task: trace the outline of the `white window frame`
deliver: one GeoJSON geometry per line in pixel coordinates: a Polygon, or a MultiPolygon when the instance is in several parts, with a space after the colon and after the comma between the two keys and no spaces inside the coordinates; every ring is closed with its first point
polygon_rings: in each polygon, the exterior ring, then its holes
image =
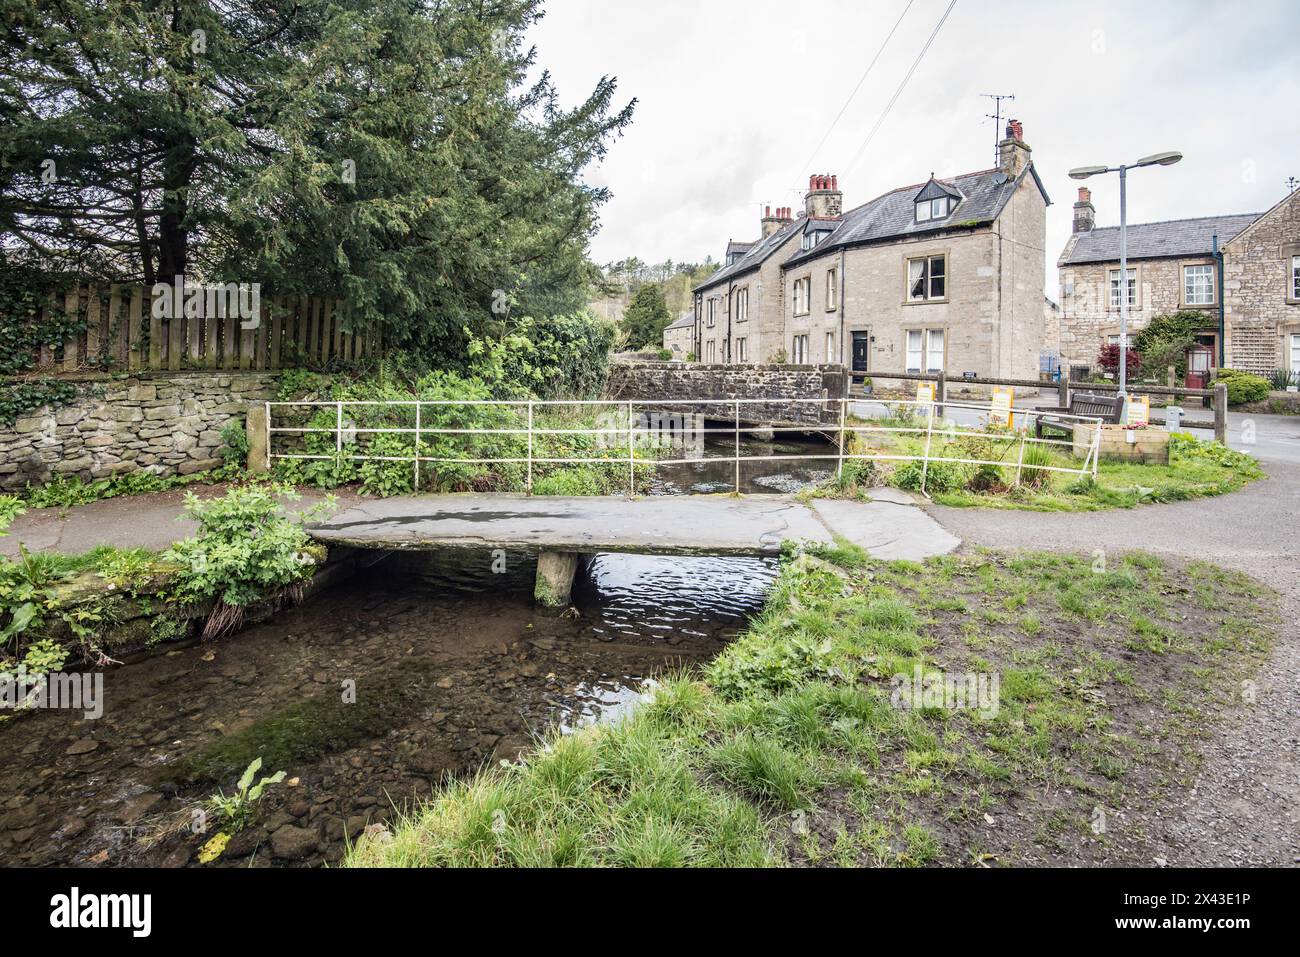
{"type": "Polygon", "coordinates": [[[746,321],[749,317],[748,310],[748,286],[738,289],[736,294],[737,317],[736,322],[746,321]]]}
{"type": "Polygon", "coordinates": [[[905,331],[905,371],[909,373],[918,374],[922,371],[921,367],[924,360],[924,330],[918,329],[910,329],[905,331]],[[915,362],[912,361],[915,355],[915,362]]]}
{"type": "Polygon", "coordinates": [[[1300,333],[1291,333],[1289,337],[1290,350],[1289,361],[1290,370],[1294,373],[1300,373],[1300,333]]]}
{"type": "Polygon", "coordinates": [[[927,373],[937,373],[943,371],[945,366],[946,346],[946,331],[940,328],[926,330],[926,351],[925,356],[927,373]],[[936,349],[936,338],[938,344],[936,349]]]}
{"type": "Polygon", "coordinates": [[[1207,306],[1214,305],[1215,299],[1214,267],[1210,264],[1191,264],[1183,266],[1183,288],[1184,304],[1188,306],[1207,306]],[[1194,298],[1192,279],[1194,270],[1197,277],[1196,288],[1197,296],[1204,294],[1205,298],[1194,298]]]}
{"type": "MultiPolygon", "coordinates": [[[[1120,290],[1119,275],[1120,271],[1117,267],[1108,271],[1109,309],[1118,310],[1120,306],[1119,288],[1120,290]]],[[[1137,267],[1128,267],[1129,278],[1128,283],[1128,307],[1132,309],[1137,307],[1137,267]]]]}
{"type": "Polygon", "coordinates": [[[825,333],[826,359],[826,363],[831,364],[836,362],[838,358],[835,347],[835,334],[832,330],[825,333]]]}
{"type": "Polygon", "coordinates": [[[1295,301],[1300,301],[1300,255],[1293,255],[1290,260],[1291,270],[1290,284],[1291,288],[1291,294],[1290,298],[1295,301]]]}
{"type": "Polygon", "coordinates": [[[811,289],[811,276],[795,279],[793,285],[793,296],[792,303],[794,316],[808,315],[810,311],[811,289]]]}
{"type": "Polygon", "coordinates": [[[953,208],[951,197],[942,197],[916,203],[916,222],[924,222],[938,220],[946,218],[953,208]]]}
{"type": "Polygon", "coordinates": [[[711,340],[706,343],[706,362],[709,364],[713,364],[716,359],[715,341],[711,340]]]}
{"type": "Polygon", "coordinates": [[[914,257],[906,259],[906,301],[910,303],[935,302],[947,300],[947,274],[946,263],[947,253],[918,257],[914,257]],[[933,265],[936,262],[942,263],[941,275],[935,277],[933,265]],[[918,281],[922,283],[922,292],[919,296],[914,293],[914,287],[918,281]],[[935,291],[936,278],[941,285],[941,290],[936,296],[935,291]],[[920,275],[914,275],[914,265],[920,267],[920,275]]]}
{"type": "Polygon", "coordinates": [[[808,340],[809,338],[807,334],[795,334],[792,339],[792,344],[791,363],[798,365],[802,365],[807,364],[808,354],[808,340]]]}
{"type": "Polygon", "coordinates": [[[747,350],[745,337],[736,338],[736,362],[743,363],[747,362],[747,350]]]}
{"type": "Polygon", "coordinates": [[[826,311],[835,311],[838,307],[838,267],[833,267],[827,270],[826,300],[827,302],[826,311]]]}
{"type": "Polygon", "coordinates": [[[717,297],[710,297],[707,301],[707,316],[706,323],[707,327],[715,327],[716,323],[716,311],[717,297]]]}

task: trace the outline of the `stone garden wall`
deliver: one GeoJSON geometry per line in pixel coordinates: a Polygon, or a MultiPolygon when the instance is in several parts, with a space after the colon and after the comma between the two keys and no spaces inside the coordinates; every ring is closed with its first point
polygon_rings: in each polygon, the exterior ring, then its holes
{"type": "MultiPolygon", "coordinates": [[[[741,422],[753,425],[781,423],[818,425],[839,422],[839,404],[826,402],[782,402],[781,399],[837,399],[846,395],[847,379],[844,367],[837,365],[715,365],[680,362],[616,362],[611,365],[606,390],[608,398],[640,400],[648,404],[657,399],[767,399],[771,402],[740,405],[741,422]]],[[[735,414],[733,407],[713,405],[665,406],[666,411],[695,412],[712,419],[731,420],[735,414]]]]}
{"type": "Polygon", "coordinates": [[[135,376],[91,376],[78,379],[78,398],[60,409],[41,408],[18,419],[11,427],[0,427],[0,489],[20,489],[27,484],[43,484],[58,474],[92,480],[145,468],[160,475],[189,474],[219,467],[220,429],[233,420],[243,421],[250,403],[274,399],[278,382],[276,373],[217,373],[148,373],[135,376]]]}

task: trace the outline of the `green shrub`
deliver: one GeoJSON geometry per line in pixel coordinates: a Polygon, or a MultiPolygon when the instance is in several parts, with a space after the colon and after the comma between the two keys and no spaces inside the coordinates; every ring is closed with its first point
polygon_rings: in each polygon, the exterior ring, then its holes
{"type": "Polygon", "coordinates": [[[219,454],[226,466],[241,469],[247,467],[247,461],[250,448],[250,443],[243,423],[235,418],[220,430],[220,437],[223,444],[219,450],[219,454]]]}
{"type": "Polygon", "coordinates": [[[921,460],[910,460],[898,464],[894,469],[891,481],[894,486],[906,490],[921,491],[924,477],[924,490],[928,493],[939,493],[955,491],[963,487],[967,479],[967,471],[961,463],[931,461],[927,469],[921,460]]]}
{"type": "Polygon", "coordinates": [[[1268,378],[1271,389],[1277,391],[1285,391],[1292,386],[1300,386],[1300,372],[1294,372],[1288,369],[1281,368],[1272,370],[1268,378]]]}
{"type": "Polygon", "coordinates": [[[673,359],[673,353],[668,349],[660,349],[657,354],[657,358],[662,361],[669,361],[673,359]]]}
{"type": "Polygon", "coordinates": [[[1238,405],[1260,401],[1267,398],[1271,387],[1268,379],[1247,372],[1225,368],[1218,370],[1217,381],[1227,386],[1227,397],[1229,405],[1238,405]]]}
{"type": "Polygon", "coordinates": [[[217,603],[204,634],[210,638],[232,629],[242,621],[242,608],[304,583],[311,577],[324,550],[312,545],[301,523],[333,507],[332,498],[291,518],[282,513],[281,500],[292,501],[299,498],[291,489],[258,485],[232,488],[223,497],[205,500],[187,492],[185,512],[200,525],[198,535],[173,545],[163,558],[180,566],[173,580],[170,596],[188,605],[214,599],[217,603]]]}
{"type": "Polygon", "coordinates": [[[7,530],[15,518],[25,512],[22,501],[17,496],[9,495],[0,495],[0,536],[7,534],[7,530]]]}

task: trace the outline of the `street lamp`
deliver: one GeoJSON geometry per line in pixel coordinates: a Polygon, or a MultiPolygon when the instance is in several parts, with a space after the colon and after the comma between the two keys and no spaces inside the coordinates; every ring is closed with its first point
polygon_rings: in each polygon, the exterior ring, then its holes
{"type": "Polygon", "coordinates": [[[1068,173],[1072,179],[1081,180],[1107,173],[1118,172],[1120,184],[1120,271],[1119,384],[1118,394],[1124,410],[1124,421],[1127,421],[1127,322],[1128,308],[1126,194],[1127,171],[1132,168],[1158,165],[1169,166],[1179,162],[1184,156],[1178,151],[1168,151],[1145,157],[1131,164],[1125,164],[1117,167],[1099,166],[1086,166],[1073,169],[1068,173]]]}

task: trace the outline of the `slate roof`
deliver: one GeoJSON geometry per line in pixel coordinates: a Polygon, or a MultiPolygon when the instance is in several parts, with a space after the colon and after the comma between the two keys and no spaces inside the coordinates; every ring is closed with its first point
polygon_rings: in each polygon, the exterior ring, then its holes
{"type": "Polygon", "coordinates": [[[668,329],[689,328],[694,326],[695,318],[693,311],[686,311],[676,320],[666,327],[668,329]]]}
{"type": "Polygon", "coordinates": [[[797,232],[802,229],[804,222],[803,218],[798,218],[782,227],[771,235],[757,242],[739,259],[729,266],[725,265],[694,288],[694,292],[702,291],[755,270],[797,232]]]}
{"type": "Polygon", "coordinates": [[[738,253],[743,254],[749,251],[755,244],[752,242],[742,242],[733,240],[728,243],[725,256],[729,259],[733,253],[738,253]]]}
{"type": "Polygon", "coordinates": [[[918,192],[931,184],[911,185],[894,190],[846,213],[834,233],[811,250],[797,250],[783,265],[791,266],[841,247],[873,244],[950,230],[956,226],[971,227],[989,223],[997,218],[1021,182],[1031,176],[1049,205],[1050,201],[1032,163],[1013,181],[1000,169],[985,170],[935,182],[954,191],[962,200],[945,219],[917,222],[915,215],[915,199],[918,192]]]}
{"type": "MultiPolygon", "coordinates": [[[[1263,215],[1252,213],[1127,225],[1127,254],[1130,259],[1142,259],[1199,255],[1208,255],[1212,250],[1212,237],[1217,232],[1221,248],[1263,215]]],[[[1095,229],[1077,234],[1072,245],[1060,261],[1060,265],[1118,261],[1120,257],[1119,246],[1119,230],[1118,226],[1095,229]]]]}

